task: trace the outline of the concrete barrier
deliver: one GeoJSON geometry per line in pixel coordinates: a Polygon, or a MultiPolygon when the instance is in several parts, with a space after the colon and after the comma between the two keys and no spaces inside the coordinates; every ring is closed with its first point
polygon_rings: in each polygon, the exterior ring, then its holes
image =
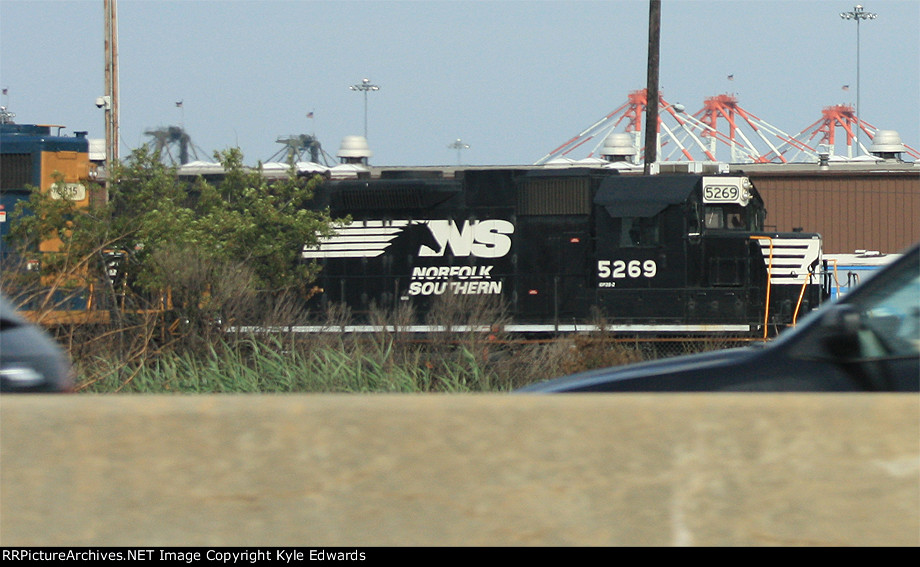
{"type": "Polygon", "coordinates": [[[2,396],[0,409],[0,546],[259,546],[730,545],[920,545],[920,398],[915,395],[697,395],[416,395],[2,396]]]}

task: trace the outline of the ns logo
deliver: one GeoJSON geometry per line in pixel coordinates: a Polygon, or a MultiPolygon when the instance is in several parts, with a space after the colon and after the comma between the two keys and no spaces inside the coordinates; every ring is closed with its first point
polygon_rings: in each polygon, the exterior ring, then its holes
{"type": "Polygon", "coordinates": [[[498,258],[507,254],[510,250],[512,242],[510,236],[514,231],[514,226],[510,221],[495,219],[490,219],[479,221],[473,221],[465,220],[460,227],[452,220],[431,220],[424,223],[428,227],[435,242],[436,247],[422,244],[419,249],[419,257],[443,257],[448,247],[454,256],[474,256],[482,258],[498,258]]]}

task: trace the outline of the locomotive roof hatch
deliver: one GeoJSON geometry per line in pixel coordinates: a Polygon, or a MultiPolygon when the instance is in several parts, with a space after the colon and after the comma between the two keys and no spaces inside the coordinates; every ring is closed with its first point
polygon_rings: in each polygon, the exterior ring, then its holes
{"type": "Polygon", "coordinates": [[[330,182],[326,190],[331,208],[338,213],[356,214],[362,211],[409,211],[428,210],[438,206],[461,194],[462,190],[458,180],[423,177],[404,179],[397,178],[377,179],[372,181],[364,180],[346,180],[330,182]]]}

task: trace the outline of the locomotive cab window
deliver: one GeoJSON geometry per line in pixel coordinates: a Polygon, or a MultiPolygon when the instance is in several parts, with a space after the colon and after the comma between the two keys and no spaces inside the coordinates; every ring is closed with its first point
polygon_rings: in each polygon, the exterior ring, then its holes
{"type": "Polygon", "coordinates": [[[737,205],[707,205],[704,210],[705,220],[705,226],[707,229],[744,230],[751,230],[747,218],[747,212],[744,206],[737,205]]]}
{"type": "Polygon", "coordinates": [[[639,217],[621,219],[620,242],[620,247],[630,247],[657,246],[660,242],[658,216],[649,218],[639,217]]]}

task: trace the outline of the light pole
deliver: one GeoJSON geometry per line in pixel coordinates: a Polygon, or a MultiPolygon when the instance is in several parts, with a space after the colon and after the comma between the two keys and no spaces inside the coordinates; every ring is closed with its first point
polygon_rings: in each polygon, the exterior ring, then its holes
{"type": "Polygon", "coordinates": [[[861,20],[872,20],[878,18],[876,13],[865,12],[862,5],[856,5],[852,12],[841,12],[840,17],[845,20],[855,20],[857,25],[857,43],[856,66],[857,77],[856,78],[856,107],[855,111],[856,117],[856,151],[858,156],[860,150],[859,134],[861,127],[859,115],[860,95],[860,38],[859,25],[861,20]]]}
{"type": "Polygon", "coordinates": [[[457,150],[457,162],[458,166],[461,165],[461,150],[468,149],[471,147],[467,144],[463,143],[459,137],[456,141],[449,145],[448,148],[457,150]]]}
{"type": "Polygon", "coordinates": [[[357,91],[364,91],[364,134],[366,140],[367,138],[367,95],[369,91],[377,91],[380,87],[377,85],[371,84],[368,78],[362,79],[362,83],[350,86],[350,90],[357,91]]]}

